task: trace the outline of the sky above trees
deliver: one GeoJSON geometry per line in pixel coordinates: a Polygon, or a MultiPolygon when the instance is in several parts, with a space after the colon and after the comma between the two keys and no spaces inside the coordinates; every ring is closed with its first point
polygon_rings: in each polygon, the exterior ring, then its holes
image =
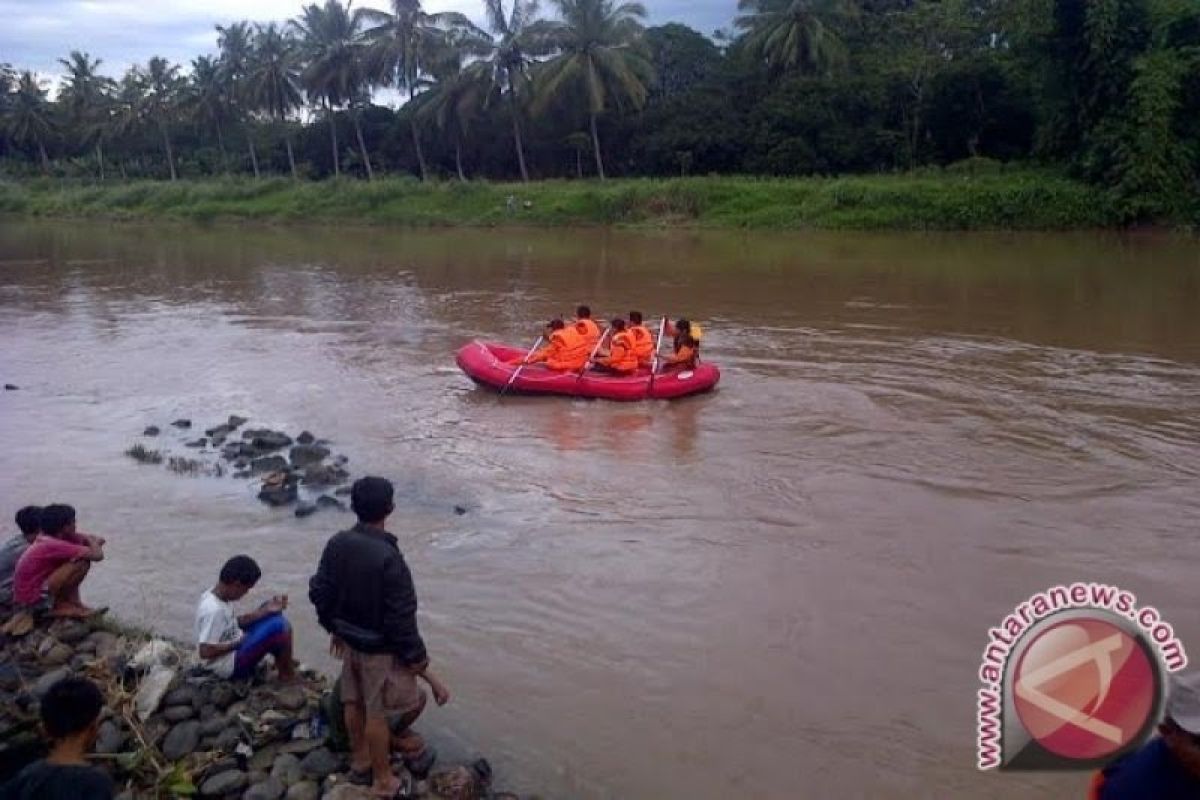
{"type": "MultiPolygon", "coordinates": [[[[173,62],[185,64],[197,54],[216,50],[214,26],[246,18],[254,21],[285,20],[296,16],[305,0],[173,0],[169,2],[140,0],[0,0],[0,61],[41,72],[51,78],[62,72],[57,60],[71,49],[82,49],[103,60],[106,72],[117,73],[133,63],[144,63],[151,55],[161,55],[173,62]]],[[[650,24],[679,21],[710,35],[717,27],[728,27],[736,11],[736,0],[646,0],[650,24]]],[[[484,22],[481,0],[425,0],[424,7],[430,11],[458,10],[480,23],[484,22]]],[[[355,6],[387,7],[383,0],[359,0],[355,6]]]]}

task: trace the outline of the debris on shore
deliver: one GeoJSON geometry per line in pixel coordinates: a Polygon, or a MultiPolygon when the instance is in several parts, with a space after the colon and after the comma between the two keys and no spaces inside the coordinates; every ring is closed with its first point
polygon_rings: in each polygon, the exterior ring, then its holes
{"type": "MultiPolygon", "coordinates": [[[[371,791],[348,782],[349,763],[341,725],[328,719],[330,681],[314,672],[302,670],[300,683],[280,685],[264,670],[250,683],[220,680],[196,666],[190,648],[103,621],[36,621],[26,612],[10,618],[0,630],[0,784],[46,750],[38,730],[37,702],[55,682],[72,675],[89,678],[99,686],[107,701],[93,763],[110,774],[123,800],[181,797],[240,798],[247,800],[368,800],[371,791]]],[[[514,795],[492,791],[490,767],[483,758],[472,763],[438,768],[425,780],[416,780],[397,763],[396,770],[410,790],[403,797],[459,800],[516,800],[514,795]]]]}

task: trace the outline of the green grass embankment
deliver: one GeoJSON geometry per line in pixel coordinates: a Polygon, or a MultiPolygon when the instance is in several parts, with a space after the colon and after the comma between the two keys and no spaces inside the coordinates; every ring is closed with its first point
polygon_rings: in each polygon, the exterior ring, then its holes
{"type": "Polygon", "coordinates": [[[296,221],[421,226],[533,226],[620,225],[660,227],[739,227],[765,229],[1055,229],[1113,227],[1123,222],[1117,204],[1096,188],[1050,173],[1024,170],[974,176],[946,172],[936,174],[789,179],[714,177],[597,181],[546,181],[526,185],[481,182],[423,184],[407,178],[292,183],[287,178],[117,182],[84,184],[47,180],[0,183],[0,212],[32,216],[137,219],[296,221]]]}

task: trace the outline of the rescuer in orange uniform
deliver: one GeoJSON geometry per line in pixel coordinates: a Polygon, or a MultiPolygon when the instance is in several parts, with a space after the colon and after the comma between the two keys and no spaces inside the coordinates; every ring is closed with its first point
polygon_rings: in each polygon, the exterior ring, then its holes
{"type": "Polygon", "coordinates": [[[587,340],[589,347],[594,347],[600,340],[602,334],[600,329],[596,322],[592,319],[592,313],[590,307],[586,305],[579,305],[576,310],[576,319],[573,325],[587,340]]]}
{"type": "Polygon", "coordinates": [[[611,327],[612,335],[610,339],[610,348],[608,353],[596,358],[596,367],[601,370],[621,375],[628,375],[637,371],[639,362],[636,354],[634,341],[627,329],[625,320],[619,318],[612,320],[611,327]]]}
{"type": "MultiPolygon", "coordinates": [[[[579,371],[586,365],[592,349],[574,325],[568,326],[560,319],[553,319],[547,327],[549,343],[529,357],[527,364],[544,363],[548,368],[561,371],[579,371]]],[[[521,364],[523,359],[515,359],[508,362],[513,365],[521,364]]]]}
{"type": "Polygon", "coordinates": [[[640,366],[651,366],[655,345],[655,340],[653,334],[643,323],[643,314],[638,311],[630,311],[629,316],[629,323],[627,330],[634,344],[634,351],[638,359],[640,366]]]}

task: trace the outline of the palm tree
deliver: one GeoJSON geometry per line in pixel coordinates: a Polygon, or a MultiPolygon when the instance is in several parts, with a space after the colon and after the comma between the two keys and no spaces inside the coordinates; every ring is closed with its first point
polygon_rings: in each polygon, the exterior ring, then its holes
{"type": "Polygon", "coordinates": [[[613,0],[554,0],[562,18],[549,34],[558,53],[544,64],[535,108],[543,110],[554,99],[567,92],[584,94],[586,98],[597,174],[604,181],[605,175],[597,122],[598,116],[612,106],[620,110],[628,107],[638,109],[644,106],[654,74],[642,37],[643,28],[640,21],[646,17],[644,5],[636,2],[615,6],[613,0]]]}
{"type": "Polygon", "coordinates": [[[92,59],[88,53],[73,50],[67,59],[58,59],[67,72],[58,100],[65,109],[84,146],[90,141],[94,142],[100,180],[105,181],[105,168],[103,148],[103,140],[112,110],[112,92],[115,86],[111,79],[98,74],[101,59],[92,59]]]}
{"type": "Polygon", "coordinates": [[[484,0],[489,27],[494,35],[487,40],[489,48],[484,60],[488,67],[493,85],[501,94],[507,96],[512,117],[513,133],[520,173],[523,181],[528,182],[529,178],[524,151],[521,124],[522,97],[528,94],[531,86],[530,72],[534,56],[545,54],[548,33],[551,28],[547,23],[536,19],[540,0],[512,0],[511,10],[506,14],[503,0],[484,0]]]}
{"type": "Polygon", "coordinates": [[[51,107],[47,99],[47,91],[43,86],[41,81],[32,71],[23,71],[18,76],[15,90],[10,99],[7,114],[6,130],[11,139],[18,144],[31,143],[36,145],[40,158],[43,174],[49,173],[49,161],[45,146],[45,140],[54,130],[51,114],[51,107]]]}
{"type": "MultiPolygon", "coordinates": [[[[303,8],[301,16],[291,22],[300,37],[307,65],[301,75],[301,81],[310,99],[317,98],[327,109],[330,125],[335,176],[340,175],[340,161],[337,140],[336,109],[361,97],[366,84],[363,47],[360,32],[364,12],[359,10],[352,13],[337,0],[326,0],[324,5],[311,4],[303,8]]],[[[374,177],[356,113],[354,120],[368,178],[374,177]]]]}
{"type": "Polygon", "coordinates": [[[228,172],[228,160],[224,140],[222,121],[227,118],[230,110],[230,104],[226,89],[226,84],[221,73],[221,66],[218,61],[208,56],[200,56],[193,60],[191,79],[188,96],[189,113],[199,121],[212,125],[216,135],[223,170],[228,172]]]}
{"type": "Polygon", "coordinates": [[[258,25],[255,32],[253,58],[250,67],[247,84],[249,106],[253,109],[266,112],[278,123],[285,126],[284,135],[289,165],[293,180],[298,178],[290,132],[286,128],[286,119],[291,112],[303,104],[300,86],[300,65],[298,59],[298,45],[294,39],[280,30],[274,22],[264,26],[258,25]]]}
{"type": "MultiPolygon", "coordinates": [[[[135,65],[128,68],[118,84],[114,97],[113,111],[109,128],[115,143],[123,144],[124,148],[118,148],[118,153],[122,150],[128,151],[145,122],[144,116],[146,107],[147,85],[146,77],[140,68],[135,65]]],[[[123,177],[127,177],[125,159],[121,158],[118,163],[123,177]]]]}
{"type": "MultiPolygon", "coordinates": [[[[369,43],[367,64],[372,78],[380,84],[408,91],[410,103],[414,98],[421,85],[422,74],[427,72],[445,46],[448,34],[453,31],[470,31],[481,33],[465,16],[457,12],[427,13],[422,8],[420,0],[391,0],[391,13],[370,9],[363,9],[363,16],[371,26],[363,35],[369,43]]],[[[422,179],[427,181],[428,173],[417,125],[417,113],[410,115],[411,133],[422,179]]]]}
{"type": "Polygon", "coordinates": [[[221,67],[221,76],[228,103],[237,118],[242,121],[243,132],[246,138],[252,169],[256,178],[260,176],[260,172],[252,123],[245,109],[244,96],[246,78],[252,56],[251,28],[248,22],[242,21],[225,26],[215,26],[218,33],[218,46],[221,51],[219,62],[221,67]]]}
{"type": "Polygon", "coordinates": [[[179,66],[170,64],[165,58],[154,56],[148,62],[144,77],[147,91],[144,100],[144,117],[155,125],[159,132],[162,142],[172,182],[177,180],[177,175],[172,144],[169,132],[169,126],[176,114],[182,82],[178,75],[179,66]]]}
{"type": "Polygon", "coordinates": [[[837,18],[853,14],[853,8],[847,0],[738,0],[739,13],[734,25],[743,32],[738,44],[773,72],[800,70],[816,73],[826,73],[843,58],[842,42],[830,24],[837,18]]]}
{"type": "Polygon", "coordinates": [[[462,145],[471,123],[477,115],[490,88],[490,75],[479,64],[463,69],[463,49],[456,47],[449,47],[442,57],[429,67],[433,81],[427,81],[429,90],[416,99],[415,115],[422,119],[432,120],[439,130],[450,135],[454,142],[456,171],[461,182],[467,181],[462,162],[462,145]]]}

